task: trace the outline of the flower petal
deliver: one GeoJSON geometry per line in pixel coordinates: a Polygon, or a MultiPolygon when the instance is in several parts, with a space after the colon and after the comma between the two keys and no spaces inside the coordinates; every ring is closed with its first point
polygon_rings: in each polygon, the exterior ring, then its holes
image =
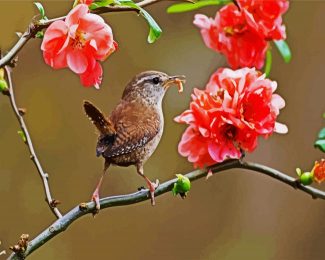
{"type": "Polygon", "coordinates": [[[43,55],[43,57],[46,63],[47,64],[51,66],[51,67],[55,69],[59,69],[67,67],[66,54],[66,52],[65,51],[60,53],[61,54],[52,55],[52,53],[46,52],[44,50],[43,55]]]}
{"type": "Polygon", "coordinates": [[[284,124],[277,122],[275,122],[274,132],[278,133],[279,134],[284,134],[288,133],[288,127],[284,124]]]}
{"type": "Polygon", "coordinates": [[[89,69],[82,74],[80,74],[80,79],[83,86],[88,87],[94,86],[95,88],[99,89],[99,85],[101,84],[103,71],[101,66],[99,62],[96,62],[93,67],[94,68],[89,69]]]}
{"type": "Polygon", "coordinates": [[[78,74],[84,73],[86,70],[88,65],[88,61],[87,58],[84,53],[80,50],[71,50],[67,55],[67,63],[70,69],[74,72],[78,74]]]}
{"type": "Polygon", "coordinates": [[[89,33],[93,33],[102,29],[105,27],[105,22],[101,16],[95,14],[87,13],[87,14],[81,17],[80,17],[78,30],[89,33]]]}
{"type": "Polygon", "coordinates": [[[64,42],[67,37],[68,29],[67,25],[62,21],[56,21],[49,26],[45,32],[41,47],[41,50],[46,51],[56,51],[56,50],[61,48],[61,47],[57,42],[57,41],[64,42]],[[56,46],[55,48],[53,47],[56,46]]]}
{"type": "Polygon", "coordinates": [[[80,18],[87,14],[89,11],[89,9],[87,5],[85,4],[79,4],[71,10],[67,16],[65,20],[65,22],[69,28],[71,26],[79,23],[80,18]]]}

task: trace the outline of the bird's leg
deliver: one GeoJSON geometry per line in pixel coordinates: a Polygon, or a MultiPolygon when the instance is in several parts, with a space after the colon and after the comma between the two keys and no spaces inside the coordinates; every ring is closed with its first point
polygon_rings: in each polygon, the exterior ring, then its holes
{"type": "Polygon", "coordinates": [[[143,170],[143,165],[141,164],[137,164],[136,167],[137,167],[137,171],[140,176],[144,178],[148,186],[150,193],[152,207],[153,206],[155,205],[155,200],[154,193],[156,189],[159,185],[159,180],[157,179],[155,183],[152,182],[144,175],[143,170]]]}
{"type": "Polygon", "coordinates": [[[108,168],[109,168],[110,164],[105,161],[103,172],[100,179],[92,196],[92,201],[94,201],[96,206],[96,209],[94,215],[98,213],[100,209],[99,196],[99,190],[103,181],[105,173],[106,173],[108,168]]]}

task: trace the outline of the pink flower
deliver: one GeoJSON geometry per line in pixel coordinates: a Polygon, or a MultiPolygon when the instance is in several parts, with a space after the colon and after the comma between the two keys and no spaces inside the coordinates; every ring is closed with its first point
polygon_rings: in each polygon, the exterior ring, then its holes
{"type": "Polygon", "coordinates": [[[282,23],[282,16],[288,9],[289,5],[289,1],[285,0],[237,0],[239,6],[244,14],[247,21],[250,26],[262,35],[265,39],[270,40],[280,40],[286,38],[285,27],[282,23]]]}
{"type": "Polygon", "coordinates": [[[257,147],[257,140],[260,135],[266,138],[274,132],[283,133],[287,133],[287,128],[285,125],[275,122],[279,112],[285,105],[284,100],[278,95],[274,93],[277,86],[276,82],[266,79],[264,75],[254,69],[245,68],[234,71],[229,69],[222,68],[212,75],[204,91],[195,89],[189,109],[184,112],[179,116],[175,118],[176,122],[183,123],[189,125],[183,135],[178,147],[179,153],[193,163],[195,167],[202,167],[223,161],[229,158],[240,158],[241,154],[241,150],[251,152],[257,147]]]}
{"type": "Polygon", "coordinates": [[[104,61],[110,54],[116,50],[117,45],[113,38],[112,30],[99,15],[89,13],[88,5],[80,4],[71,10],[64,21],[57,21],[51,24],[45,33],[41,47],[45,62],[53,68],[58,69],[68,67],[74,72],[80,76],[81,81],[84,86],[94,86],[98,88],[102,77],[102,68],[98,61],[104,61]]]}
{"type": "Polygon", "coordinates": [[[286,0],[237,0],[239,7],[234,4],[229,4],[220,9],[217,13],[215,18],[213,19],[201,14],[197,14],[194,20],[194,24],[201,29],[201,34],[206,45],[210,48],[225,55],[231,67],[235,69],[242,67],[255,67],[259,69],[263,68],[266,53],[268,46],[268,41],[286,39],[285,27],[282,23],[282,16],[287,10],[290,3],[286,0]]]}
{"type": "Polygon", "coordinates": [[[247,22],[244,13],[240,11],[234,4],[228,4],[219,10],[216,15],[215,19],[208,18],[207,16],[200,14],[195,15],[194,24],[201,29],[201,34],[206,45],[210,48],[225,55],[226,56],[231,67],[234,69],[242,67],[251,67],[262,68],[264,64],[265,56],[268,45],[266,40],[257,32],[250,27],[247,22]]]}

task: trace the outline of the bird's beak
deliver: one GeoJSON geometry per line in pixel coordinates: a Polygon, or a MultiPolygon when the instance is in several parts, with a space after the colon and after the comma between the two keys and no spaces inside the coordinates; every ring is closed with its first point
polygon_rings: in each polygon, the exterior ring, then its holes
{"type": "Polygon", "coordinates": [[[179,75],[175,76],[170,76],[165,82],[163,86],[166,89],[170,87],[170,86],[174,84],[177,85],[179,93],[183,91],[183,83],[185,83],[185,79],[186,79],[184,75],[179,75]]]}

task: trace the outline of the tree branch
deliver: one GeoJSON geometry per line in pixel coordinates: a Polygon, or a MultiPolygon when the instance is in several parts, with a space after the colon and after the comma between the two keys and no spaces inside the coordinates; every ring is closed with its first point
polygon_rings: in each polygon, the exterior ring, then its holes
{"type": "MultiPolygon", "coordinates": [[[[26,30],[17,42],[4,57],[0,59],[0,68],[4,67],[5,65],[9,65],[18,53],[31,38],[34,38],[37,33],[38,32],[50,26],[54,22],[60,20],[65,20],[66,16],[55,18],[49,20],[45,20],[35,21],[34,18],[26,30]]],[[[106,7],[102,7],[95,10],[92,12],[98,14],[102,14],[112,12],[126,12],[130,11],[139,12],[139,10],[131,7],[125,6],[108,6],[106,7]]],[[[144,7],[166,0],[144,0],[136,4],[140,7],[144,7]]]]}
{"type": "Polygon", "coordinates": [[[44,171],[36,154],[34,149],[33,144],[26,125],[22,115],[19,109],[16,104],[14,93],[13,85],[11,75],[11,68],[5,66],[6,75],[8,80],[9,89],[9,93],[7,94],[10,99],[11,106],[19,123],[22,130],[26,139],[25,142],[30,152],[30,158],[33,162],[42,180],[47,202],[50,208],[57,218],[61,218],[62,215],[56,205],[58,201],[52,198],[48,181],[48,174],[44,172],[44,171]]]}
{"type": "MultiPolygon", "coordinates": [[[[247,169],[267,175],[280,181],[294,188],[309,194],[314,198],[325,199],[325,192],[309,186],[305,186],[300,183],[294,178],[274,169],[260,164],[249,162],[244,162],[240,160],[229,160],[213,166],[205,170],[196,170],[185,175],[187,177],[192,181],[208,176],[207,175],[210,169],[212,173],[218,173],[226,170],[238,168],[247,169]]],[[[7,259],[23,259],[54,237],[68,228],[74,221],[87,214],[92,213],[95,209],[95,202],[89,202],[87,203],[83,203],[77,206],[64,215],[64,216],[56,221],[31,241],[28,244],[26,251],[20,254],[18,253],[14,253],[7,259]]],[[[120,206],[124,206],[141,202],[150,199],[149,192],[147,189],[130,194],[108,197],[100,200],[101,209],[120,206]]],[[[160,185],[155,192],[156,197],[168,192],[171,191],[177,179],[176,178],[165,182],[160,185]]]]}

